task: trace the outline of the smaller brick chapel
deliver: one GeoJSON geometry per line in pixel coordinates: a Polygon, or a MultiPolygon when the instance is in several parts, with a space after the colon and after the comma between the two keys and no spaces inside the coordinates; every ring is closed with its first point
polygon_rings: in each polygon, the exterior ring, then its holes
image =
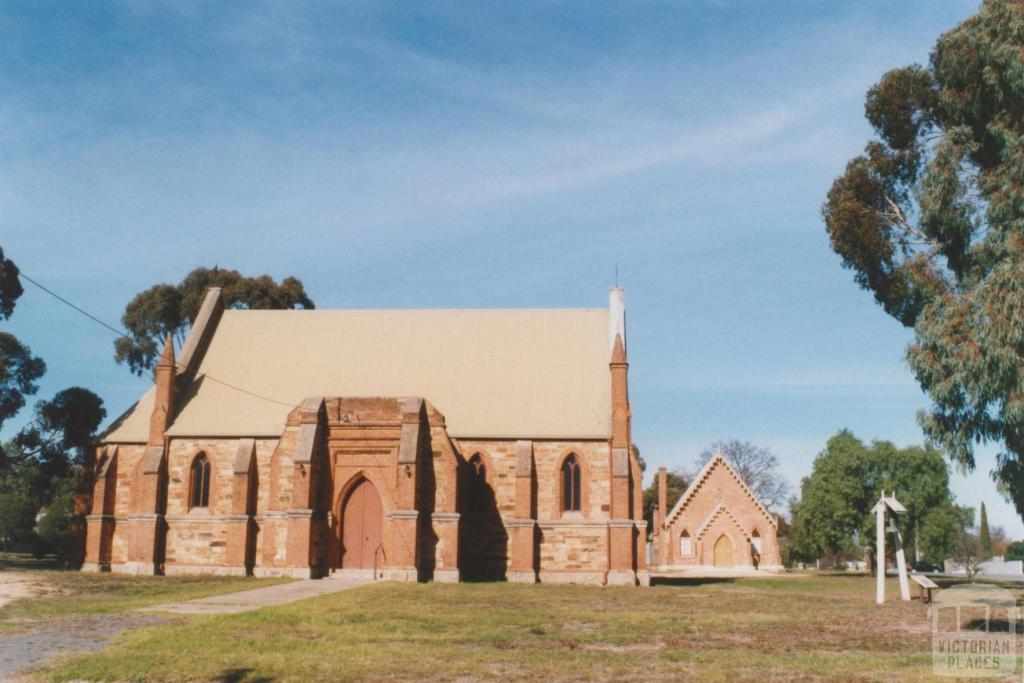
{"type": "Polygon", "coordinates": [[[148,574],[202,572],[310,577],[360,576],[398,580],[501,580],[635,585],[648,583],[640,465],[632,449],[624,297],[621,289],[611,289],[608,309],[532,310],[226,310],[219,289],[209,290],[185,343],[177,353],[169,337],[155,371],[155,385],[102,436],[92,455],[83,569],[148,574]]]}
{"type": "Polygon", "coordinates": [[[662,467],[658,473],[658,507],[655,521],[653,569],[659,572],[692,572],[707,573],[753,570],[779,572],[783,570],[777,540],[777,518],[766,509],[723,456],[715,455],[701,470],[671,509],[667,511],[667,471],[662,467]]]}

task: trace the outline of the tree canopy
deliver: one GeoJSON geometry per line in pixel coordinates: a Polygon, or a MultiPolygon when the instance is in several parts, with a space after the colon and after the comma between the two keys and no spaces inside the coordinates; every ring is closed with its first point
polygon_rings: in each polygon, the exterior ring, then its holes
{"type": "MultiPolygon", "coordinates": [[[[689,484],[687,476],[681,469],[667,470],[666,514],[676,503],[685,491],[689,484]]],[[[658,502],[658,483],[656,475],[651,483],[643,492],[643,517],[648,523],[648,528],[654,531],[654,510],[658,502]]]]}
{"type": "Polygon", "coordinates": [[[877,441],[868,446],[844,429],[829,440],[825,449],[816,457],[811,474],[802,480],[800,500],[793,505],[793,550],[795,555],[808,559],[837,556],[874,545],[874,519],[870,512],[883,490],[894,493],[908,511],[896,517],[906,547],[919,549],[931,561],[939,563],[952,552],[959,532],[972,523],[973,511],[957,506],[950,491],[948,467],[939,452],[929,447],[896,448],[891,442],[877,441]]]}
{"type": "Polygon", "coordinates": [[[708,463],[716,453],[720,453],[733,468],[741,479],[762,504],[773,511],[786,503],[789,493],[789,486],[778,472],[779,459],[768,449],[756,446],[750,442],[744,442],[736,439],[715,442],[698,456],[695,463],[698,470],[708,463]]]}
{"type": "Polygon", "coordinates": [[[2,247],[0,247],[0,320],[8,319],[12,314],[17,300],[23,292],[19,277],[19,270],[13,262],[5,257],[2,247]]]}
{"type": "MultiPolygon", "coordinates": [[[[39,358],[32,355],[31,350],[14,336],[5,332],[0,332],[0,426],[24,407],[27,396],[34,394],[38,389],[36,382],[45,372],[45,363],[39,358]]],[[[6,256],[0,247],[0,320],[7,320],[13,313],[17,300],[23,292],[19,277],[19,268],[6,256]]],[[[0,463],[2,463],[3,452],[0,448],[0,463]]]]}
{"type": "Polygon", "coordinates": [[[221,287],[225,306],[237,309],[314,309],[314,303],[307,295],[300,280],[290,276],[277,283],[268,274],[255,277],[245,276],[234,270],[201,267],[190,272],[178,285],[158,284],[136,295],[126,307],[122,321],[129,335],[115,340],[115,360],[119,363],[127,363],[133,373],[140,375],[154,367],[167,334],[173,334],[178,342],[182,343],[200,308],[206,292],[210,287],[221,287]]]}
{"type": "Polygon", "coordinates": [[[86,463],[87,451],[106,413],[100,398],[86,389],[71,387],[60,392],[51,399],[37,402],[33,418],[4,448],[6,457],[0,470],[0,547],[6,547],[35,538],[37,548],[64,556],[73,509],[73,499],[86,463]],[[35,535],[36,515],[43,508],[45,512],[35,535]]]}
{"type": "Polygon", "coordinates": [[[985,441],[1004,444],[992,476],[1024,516],[1024,326],[1024,120],[1024,3],[1011,0],[985,0],[978,13],[939,38],[927,66],[914,65],[891,70],[867,93],[866,116],[877,134],[831,186],[822,212],[832,246],[863,288],[871,291],[884,310],[915,332],[907,353],[909,364],[932,404],[919,418],[927,436],[963,468],[974,468],[974,446],[985,441]]]}
{"type": "Polygon", "coordinates": [[[9,333],[0,332],[0,424],[17,414],[25,404],[27,396],[35,394],[38,389],[36,382],[45,373],[45,364],[42,359],[32,355],[30,349],[9,333]]]}
{"type": "Polygon", "coordinates": [[[47,480],[62,479],[73,475],[75,468],[85,464],[86,452],[96,431],[107,414],[102,401],[95,393],[80,387],[71,387],[57,393],[53,399],[40,401],[35,406],[34,419],[13,438],[14,453],[8,457],[13,460],[34,460],[47,480]]]}

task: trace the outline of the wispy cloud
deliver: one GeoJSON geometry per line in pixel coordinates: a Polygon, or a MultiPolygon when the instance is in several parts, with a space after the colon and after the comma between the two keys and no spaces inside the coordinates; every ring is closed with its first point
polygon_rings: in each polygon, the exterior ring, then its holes
{"type": "MultiPolygon", "coordinates": [[[[64,5],[59,21],[27,4],[0,5],[0,242],[23,266],[106,319],[117,320],[131,295],[156,281],[175,281],[195,265],[217,262],[253,272],[300,276],[322,305],[595,305],[618,262],[623,266],[634,314],[631,380],[638,442],[655,461],[708,445],[707,438],[734,435],[778,448],[794,484],[834,428],[856,424],[869,436],[920,437],[913,414],[925,401],[899,358],[906,338],[850,280],[828,248],[818,211],[829,183],[870,134],[862,113],[864,91],[888,68],[925,59],[935,36],[972,10],[960,1],[895,3],[867,0],[862,3],[593,3],[586,12],[565,5],[475,4],[124,3],[64,5]]],[[[108,332],[75,325],[45,301],[28,298],[9,326],[48,361],[46,392],[76,381],[99,388],[115,413],[134,400],[137,388],[111,360],[108,332]],[[76,355],[53,329],[73,330],[76,355]]]]}

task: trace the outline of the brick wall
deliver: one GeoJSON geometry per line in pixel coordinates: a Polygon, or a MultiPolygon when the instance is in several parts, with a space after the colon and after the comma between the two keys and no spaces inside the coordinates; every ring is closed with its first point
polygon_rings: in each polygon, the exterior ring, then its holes
{"type": "MultiPolygon", "coordinates": [[[[540,573],[551,578],[552,572],[562,572],[568,577],[581,573],[602,573],[607,570],[608,554],[606,521],[610,518],[610,453],[607,441],[533,441],[535,508],[540,530],[536,538],[540,573]],[[569,454],[575,454],[581,466],[582,510],[563,514],[561,500],[561,465],[569,454]]],[[[508,520],[515,517],[517,445],[515,440],[460,440],[456,444],[465,463],[478,452],[483,458],[487,471],[487,482],[492,488],[499,518],[497,526],[490,520],[480,520],[478,529],[471,528],[473,516],[467,516],[463,535],[465,548],[482,547],[478,557],[463,557],[464,566],[482,565],[483,578],[492,578],[501,571],[496,565],[503,559],[506,571],[510,565],[508,520]]],[[[589,574],[584,580],[597,580],[589,574]]]]}
{"type": "Polygon", "coordinates": [[[761,565],[774,566],[780,565],[775,527],[744,487],[739,484],[731,471],[723,465],[714,465],[700,484],[690,499],[676,517],[668,520],[668,561],[670,565],[682,566],[713,565],[713,547],[719,536],[726,535],[732,542],[734,566],[745,567],[752,566],[751,537],[756,528],[762,540],[761,565]],[[680,539],[684,529],[690,534],[692,554],[688,556],[680,555],[680,539]]]}
{"type": "Polygon", "coordinates": [[[597,520],[608,520],[611,515],[611,486],[610,451],[607,442],[601,441],[566,442],[562,441],[539,441],[534,443],[534,452],[538,485],[537,490],[537,505],[538,519],[542,521],[563,518],[564,514],[561,509],[561,467],[566,457],[571,453],[575,453],[582,467],[582,507],[581,514],[584,519],[597,520]]]}
{"type": "Polygon", "coordinates": [[[128,548],[130,541],[127,519],[130,512],[132,485],[136,477],[136,473],[145,452],[145,446],[140,444],[123,444],[118,447],[115,498],[115,525],[111,540],[111,547],[110,556],[111,564],[120,564],[126,562],[128,558],[128,548]]]}
{"type": "MultiPolygon", "coordinates": [[[[516,520],[516,492],[528,490],[534,502],[530,508],[538,524],[533,552],[542,580],[599,581],[608,568],[608,521],[611,516],[611,455],[608,441],[532,441],[532,487],[517,489],[518,443],[514,440],[452,440],[446,434],[443,417],[427,404],[419,455],[408,471],[399,461],[403,432],[402,399],[327,399],[323,429],[324,471],[307,476],[327,477],[331,528],[321,540],[328,548],[328,565],[337,567],[339,556],[338,516],[346,492],[354,481],[366,477],[378,490],[386,518],[384,535],[385,553],[389,563],[399,557],[449,577],[474,568],[488,578],[500,578],[511,566],[511,521],[516,520]],[[484,462],[487,484],[493,494],[493,514],[480,515],[467,510],[463,479],[469,458],[479,453],[484,462]],[[575,454],[581,466],[582,510],[563,514],[561,500],[561,465],[569,454],[575,454]],[[419,510],[419,522],[400,517],[414,507],[419,510]]],[[[171,439],[167,448],[165,572],[201,569],[242,571],[237,554],[231,554],[232,524],[238,524],[239,507],[233,505],[239,481],[234,470],[240,439],[171,439]],[[191,465],[198,454],[205,453],[211,468],[209,507],[190,509],[191,465]]],[[[296,410],[278,439],[258,439],[255,443],[255,563],[258,571],[288,570],[296,560],[288,551],[290,535],[297,532],[291,513],[306,506],[292,499],[297,471],[295,456],[301,424],[296,410]]],[[[145,446],[120,445],[114,509],[119,521],[131,512],[132,491],[140,475],[145,446]]],[[[110,560],[115,564],[127,561],[129,538],[122,525],[115,523],[110,560]]]]}
{"type": "Polygon", "coordinates": [[[540,578],[542,582],[555,582],[562,578],[576,582],[591,583],[600,583],[608,566],[608,530],[606,525],[599,522],[550,520],[545,522],[540,522],[540,578]]]}
{"type": "Polygon", "coordinates": [[[227,527],[224,518],[231,513],[233,466],[238,446],[238,439],[209,440],[172,439],[169,444],[167,461],[168,475],[166,519],[167,524],[165,562],[165,570],[172,573],[176,565],[205,566],[226,566],[227,527]],[[191,469],[193,462],[200,454],[205,454],[210,466],[210,490],[208,508],[191,508],[191,469]]]}

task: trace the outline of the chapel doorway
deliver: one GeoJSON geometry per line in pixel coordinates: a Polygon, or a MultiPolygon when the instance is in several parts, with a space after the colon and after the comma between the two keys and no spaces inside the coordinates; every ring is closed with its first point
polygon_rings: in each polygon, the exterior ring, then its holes
{"type": "Polygon", "coordinates": [[[342,524],[340,565],[342,569],[375,569],[375,560],[379,563],[384,559],[380,553],[382,544],[383,510],[379,494],[375,486],[366,479],[361,479],[348,493],[341,507],[341,520],[342,524]]]}
{"type": "Polygon", "coordinates": [[[715,542],[713,551],[715,567],[730,567],[734,566],[733,557],[733,545],[729,537],[723,534],[715,542]]]}

